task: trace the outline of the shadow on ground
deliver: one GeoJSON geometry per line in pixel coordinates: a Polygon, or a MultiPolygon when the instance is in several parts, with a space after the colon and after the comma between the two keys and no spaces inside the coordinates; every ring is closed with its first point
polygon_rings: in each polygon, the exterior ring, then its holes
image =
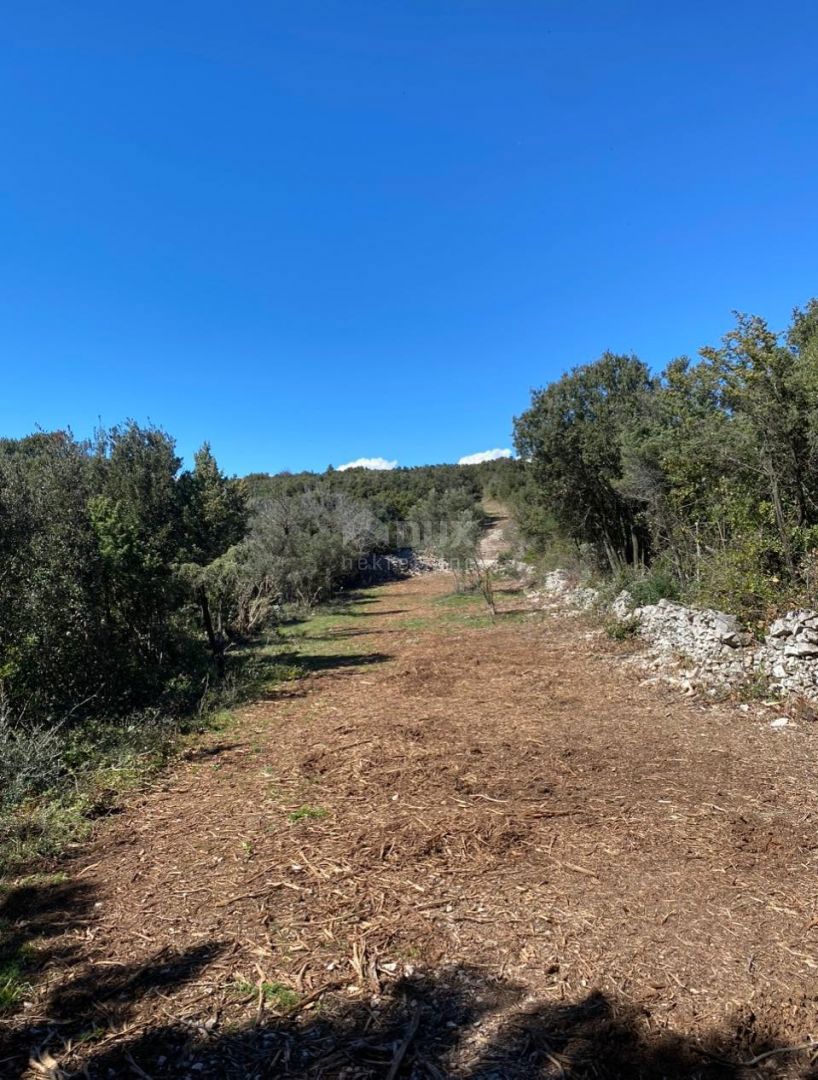
{"type": "Polygon", "coordinates": [[[297,651],[277,653],[272,664],[276,665],[291,666],[298,669],[305,674],[310,674],[342,668],[355,668],[384,662],[392,659],[391,655],[381,652],[338,654],[310,654],[297,651]]]}
{"type": "Polygon", "coordinates": [[[379,609],[375,611],[339,610],[330,611],[332,615],[337,615],[358,618],[367,618],[394,615],[404,613],[407,609],[379,609]]]}
{"type": "Polygon", "coordinates": [[[192,1076],[242,1078],[298,1077],[331,1080],[443,1080],[551,1080],[558,1077],[587,1080],[746,1080],[749,1076],[818,1078],[808,1064],[800,1069],[774,1055],[764,1060],[766,1072],[746,1064],[776,1045],[756,1032],[750,1046],[742,1030],[711,1034],[700,1041],[651,1031],[645,1013],[595,992],[575,1002],[526,1005],[524,989],[502,982],[474,969],[458,968],[404,978],[381,1001],[326,1007],[326,1015],[300,1022],[295,1018],[264,1018],[240,1031],[200,1034],[173,1024],[158,1028],[90,1057],[86,1074],[93,1079],[124,1074],[126,1066],[137,1063],[140,1075],[175,1078],[192,1076]]]}
{"type": "Polygon", "coordinates": [[[171,992],[194,980],[207,987],[207,965],[223,951],[220,943],[209,943],[185,950],[165,948],[140,965],[83,965],[79,956],[62,949],[49,951],[49,940],[66,930],[86,926],[93,903],[92,892],[79,885],[23,887],[9,894],[2,905],[9,944],[37,937],[41,969],[75,963],[76,975],[57,980],[34,1016],[23,1010],[8,1019],[0,1038],[0,1076],[32,1075],[97,1080],[125,1076],[164,1078],[325,1078],[329,1080],[443,1080],[554,1080],[745,1080],[749,1077],[795,1077],[818,1080],[818,1071],[795,1053],[758,1058],[781,1043],[746,1019],[731,1028],[695,1039],[657,1030],[646,1011],[594,991],[574,1002],[530,1002],[524,988],[479,969],[462,966],[405,976],[379,995],[350,1001],[341,984],[306,1000],[282,1017],[256,1010],[255,999],[246,1006],[254,1020],[238,1027],[225,1023],[218,992],[200,994],[183,1007],[193,1014],[179,1016],[171,992]]]}
{"type": "Polygon", "coordinates": [[[313,640],[317,646],[321,639],[303,638],[303,648],[284,649],[267,655],[249,652],[238,662],[244,665],[236,693],[236,703],[268,701],[286,697],[302,697],[308,692],[308,688],[297,681],[308,676],[327,672],[352,673],[357,669],[394,659],[391,654],[376,651],[349,653],[338,652],[314,653],[303,651],[313,640]]]}

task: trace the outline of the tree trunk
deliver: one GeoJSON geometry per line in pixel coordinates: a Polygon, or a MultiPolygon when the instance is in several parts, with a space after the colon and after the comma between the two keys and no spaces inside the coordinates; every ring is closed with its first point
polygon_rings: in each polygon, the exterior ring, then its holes
{"type": "Polygon", "coordinates": [[[212,621],[206,590],[204,586],[199,586],[197,590],[197,597],[201,610],[203,623],[214,663],[219,677],[223,677],[225,673],[224,652],[222,644],[215,634],[212,621]]]}
{"type": "Polygon", "coordinates": [[[795,566],[790,545],[785,513],[783,508],[778,481],[774,464],[770,457],[765,457],[765,468],[769,479],[771,497],[781,542],[784,557],[789,573],[794,574],[795,566]]]}

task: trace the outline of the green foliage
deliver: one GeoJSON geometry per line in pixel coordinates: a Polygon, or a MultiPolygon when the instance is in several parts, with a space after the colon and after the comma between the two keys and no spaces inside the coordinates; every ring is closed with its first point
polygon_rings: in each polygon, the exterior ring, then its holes
{"type": "Polygon", "coordinates": [[[161,430],[129,423],[98,434],[93,441],[77,441],[70,432],[39,433],[19,440],[0,440],[0,835],[6,863],[53,850],[80,832],[88,815],[103,811],[120,791],[163,762],[180,720],[200,702],[215,673],[198,609],[206,584],[191,581],[190,567],[203,573],[245,534],[246,525],[242,489],[221,475],[207,447],[198,453],[193,471],[183,472],[172,439],[161,430]]]}
{"type": "Polygon", "coordinates": [[[813,569],[818,538],[818,358],[818,302],[812,301],[804,311],[796,311],[787,332],[776,335],[761,318],[740,315],[720,347],[703,349],[698,363],[674,359],[660,376],[652,379],[639,360],[607,354],[598,362],[576,370],[533,396],[531,408],[516,420],[516,440],[524,465],[526,497],[520,524],[536,551],[571,542],[594,552],[597,563],[616,575],[623,566],[633,568],[635,578],[624,583],[644,597],[683,595],[730,610],[758,623],[795,601],[810,602],[815,580],[813,569]]]}
{"type": "Polygon", "coordinates": [[[390,533],[389,526],[411,519],[411,509],[429,493],[456,490],[467,494],[471,505],[475,505],[483,495],[483,478],[493,474],[486,472],[486,466],[496,466],[494,462],[476,466],[439,465],[378,471],[358,468],[344,470],[330,470],[323,474],[307,473],[294,474],[283,473],[273,476],[257,474],[246,477],[247,492],[252,502],[260,502],[317,491],[343,495],[366,505],[378,521],[388,527],[385,534],[386,544],[398,546],[394,533],[390,533]]]}
{"type": "Polygon", "coordinates": [[[533,396],[531,408],[515,420],[515,440],[521,456],[529,461],[534,493],[544,495],[542,510],[543,523],[550,516],[572,541],[594,544],[614,572],[621,563],[638,562],[646,553],[649,537],[636,500],[622,487],[623,469],[622,445],[626,434],[644,411],[654,386],[646,366],[635,358],[607,353],[594,364],[578,368],[533,396]]]}
{"type": "Polygon", "coordinates": [[[677,600],[681,597],[681,588],[678,580],[668,568],[659,562],[648,567],[629,568],[621,572],[614,580],[610,591],[614,596],[624,589],[629,592],[636,607],[656,604],[660,599],[677,600]]]}
{"type": "Polygon", "coordinates": [[[195,562],[205,567],[240,539],[245,529],[241,493],[219,473],[207,447],[198,454],[194,471],[183,472],[172,441],[164,432],[131,423],[99,434],[93,443],[76,441],[70,433],[59,432],[0,442],[0,563],[0,691],[13,712],[34,723],[79,715],[122,714],[168,697],[177,699],[185,678],[200,689],[207,674],[202,630],[194,618],[190,582],[181,568],[195,562]]]}

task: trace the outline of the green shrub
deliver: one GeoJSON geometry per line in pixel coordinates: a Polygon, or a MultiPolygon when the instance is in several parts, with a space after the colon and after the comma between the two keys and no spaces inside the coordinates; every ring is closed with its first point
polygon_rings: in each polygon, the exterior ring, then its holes
{"type": "Polygon", "coordinates": [[[801,596],[796,583],[783,581],[778,573],[771,573],[767,561],[766,545],[755,540],[737,540],[734,545],[712,554],[701,561],[697,578],[686,591],[687,597],[696,604],[728,611],[738,616],[744,624],[761,635],[772,620],[789,608],[800,606],[803,598],[810,607],[815,601],[801,596]]]}
{"type": "Polygon", "coordinates": [[[57,726],[47,727],[14,722],[6,705],[0,708],[0,816],[28,799],[62,782],[69,770],[65,754],[65,733],[57,726]]]}
{"type": "Polygon", "coordinates": [[[631,639],[637,636],[639,627],[638,620],[632,618],[624,620],[612,619],[605,622],[604,627],[605,632],[610,639],[616,641],[623,641],[631,639]]]}
{"type": "Polygon", "coordinates": [[[679,599],[680,593],[679,582],[666,570],[660,566],[651,568],[636,576],[631,578],[622,586],[630,592],[636,607],[646,606],[655,604],[662,599],[675,600],[679,599]]]}

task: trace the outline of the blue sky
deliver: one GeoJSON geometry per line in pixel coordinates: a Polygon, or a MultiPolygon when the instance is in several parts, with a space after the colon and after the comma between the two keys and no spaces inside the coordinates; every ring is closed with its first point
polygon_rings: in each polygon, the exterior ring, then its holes
{"type": "Polygon", "coordinates": [[[0,238],[0,434],[70,425],[79,435],[130,416],[165,426],[187,456],[207,438],[227,471],[319,468],[373,455],[413,465],[510,445],[511,418],[527,405],[530,390],[608,349],[636,352],[654,366],[720,338],[735,308],[765,314],[776,327],[818,290],[818,5],[811,2],[656,3],[401,0],[313,2],[10,2],[0,20],[0,238]]]}

